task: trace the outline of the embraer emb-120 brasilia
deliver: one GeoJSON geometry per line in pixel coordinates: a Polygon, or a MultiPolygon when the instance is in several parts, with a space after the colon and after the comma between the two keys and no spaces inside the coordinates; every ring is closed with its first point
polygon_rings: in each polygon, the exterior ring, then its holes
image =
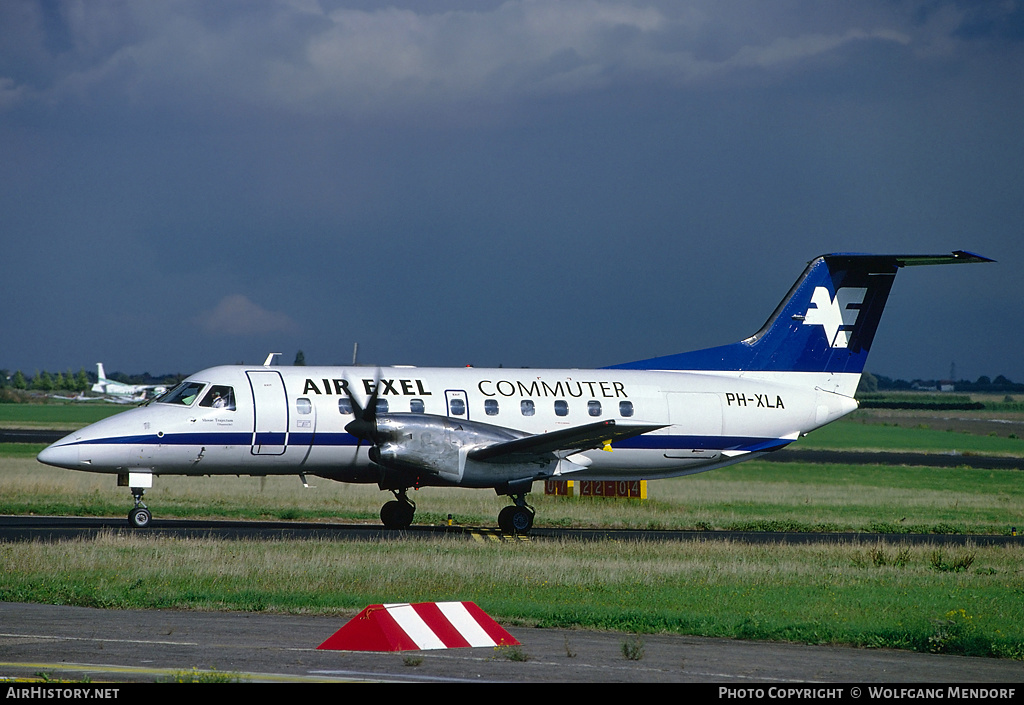
{"type": "Polygon", "coordinates": [[[270,367],[272,356],[261,366],[222,366],[199,371],[159,398],[74,432],[42,451],[37,458],[46,465],[118,475],[118,484],[130,488],[136,502],[128,522],[140,528],[152,520],[141,498],[158,475],[312,475],[344,482],[373,483],[396,496],[381,508],[381,519],[388,528],[406,528],[413,522],[415,508],[407,490],[429,486],[489,488],[513,501],[498,514],[498,526],[507,533],[525,533],[533,526],[534,512],[526,500],[534,482],[552,479],[656,479],[708,471],[772,452],[858,408],[854,395],[897,270],[906,266],[993,261],[966,251],[943,255],[829,254],[813,259],[765,325],[750,338],[728,345],[590,370],[383,367],[270,367]]]}

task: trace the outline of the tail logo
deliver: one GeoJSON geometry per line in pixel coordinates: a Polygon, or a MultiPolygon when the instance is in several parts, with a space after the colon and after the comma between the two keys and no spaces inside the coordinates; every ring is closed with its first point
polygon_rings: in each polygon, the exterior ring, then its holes
{"type": "Polygon", "coordinates": [[[827,288],[819,286],[814,289],[810,302],[811,306],[803,320],[804,325],[821,325],[831,348],[848,348],[850,333],[856,324],[860,313],[860,306],[863,302],[868,288],[853,287],[840,288],[833,299],[827,288]]]}

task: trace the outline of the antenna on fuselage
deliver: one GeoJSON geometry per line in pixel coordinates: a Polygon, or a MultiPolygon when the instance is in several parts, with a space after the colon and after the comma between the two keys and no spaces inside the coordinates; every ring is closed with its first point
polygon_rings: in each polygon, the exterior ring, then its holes
{"type": "Polygon", "coordinates": [[[357,341],[354,345],[352,361],[352,366],[356,366],[357,362],[358,347],[358,343],[357,341]]]}
{"type": "Polygon", "coordinates": [[[273,361],[274,357],[283,354],[279,352],[270,353],[263,364],[264,367],[270,367],[273,361]]]}

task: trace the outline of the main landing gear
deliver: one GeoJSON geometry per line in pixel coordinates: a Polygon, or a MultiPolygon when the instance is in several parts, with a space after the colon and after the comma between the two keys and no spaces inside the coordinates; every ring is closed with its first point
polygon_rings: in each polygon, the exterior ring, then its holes
{"type": "Polygon", "coordinates": [[[407,488],[391,490],[397,499],[385,503],[380,512],[380,518],[385,527],[389,529],[407,529],[412,523],[416,507],[414,502],[407,497],[407,488]]]}
{"type": "MultiPolygon", "coordinates": [[[[501,533],[509,535],[523,535],[529,533],[533,526],[535,511],[526,501],[526,493],[513,496],[514,504],[503,508],[498,516],[498,523],[501,533]]],[[[407,494],[408,488],[391,490],[396,498],[384,504],[380,512],[380,518],[384,526],[389,529],[401,530],[406,529],[412,524],[416,508],[415,503],[410,500],[407,494]]]]}
{"type": "Polygon", "coordinates": [[[534,509],[526,503],[525,494],[520,494],[513,497],[515,504],[502,509],[498,516],[498,525],[502,533],[509,535],[519,535],[528,533],[532,527],[535,514],[534,509]]]}

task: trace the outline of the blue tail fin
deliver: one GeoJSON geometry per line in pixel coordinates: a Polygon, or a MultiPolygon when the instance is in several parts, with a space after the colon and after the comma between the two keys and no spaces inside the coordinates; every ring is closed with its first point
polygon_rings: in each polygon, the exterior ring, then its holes
{"type": "Polygon", "coordinates": [[[775,372],[782,371],[844,373],[861,373],[897,271],[906,266],[994,261],[969,252],[956,251],[948,255],[907,255],[827,254],[813,260],[762,328],[750,338],[728,345],[611,366],[615,369],[775,372]]]}

